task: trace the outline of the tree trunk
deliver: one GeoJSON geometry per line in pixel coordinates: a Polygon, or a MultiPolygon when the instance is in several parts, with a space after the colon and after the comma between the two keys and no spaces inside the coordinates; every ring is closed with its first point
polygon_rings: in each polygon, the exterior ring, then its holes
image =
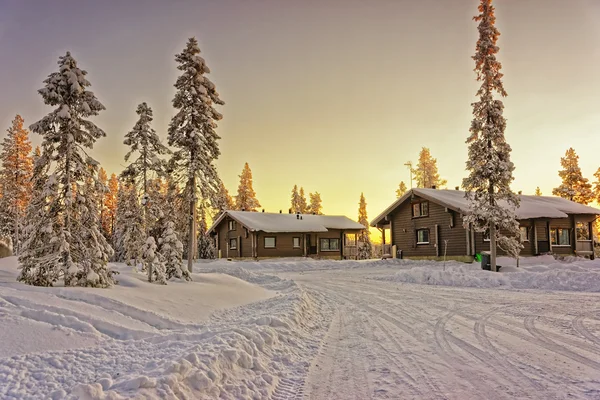
{"type": "Polygon", "coordinates": [[[196,234],[196,202],[195,173],[190,178],[188,182],[190,193],[189,216],[188,241],[188,270],[191,274],[193,265],[194,255],[194,249],[196,234]]]}

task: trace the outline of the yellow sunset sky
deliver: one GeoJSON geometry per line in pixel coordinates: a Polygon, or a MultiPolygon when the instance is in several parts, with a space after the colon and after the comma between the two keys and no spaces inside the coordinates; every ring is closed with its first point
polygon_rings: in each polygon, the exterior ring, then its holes
{"type": "MultiPolygon", "coordinates": [[[[176,2],[148,1],[145,8],[123,1],[84,2],[66,1],[62,4],[74,14],[67,16],[49,2],[3,2],[0,17],[0,52],[4,55],[0,77],[0,123],[7,128],[17,112],[24,116],[27,126],[49,112],[37,92],[46,76],[57,69],[56,59],[68,49],[87,72],[93,90],[107,109],[94,121],[107,132],[107,138],[100,140],[93,153],[109,173],[119,173],[124,165],[123,135],[136,123],[135,107],[144,100],[154,108],[155,128],[165,141],[177,73],[174,55],[182,49],[188,36],[197,36],[203,55],[212,71],[210,75],[226,105],[220,108],[224,117],[219,126],[221,156],[217,163],[221,176],[232,195],[236,192],[239,174],[247,161],[253,170],[254,188],[264,209],[273,212],[289,209],[293,184],[321,193],[324,212],[357,218],[359,195],[364,191],[371,219],[394,201],[397,184],[410,178],[404,162],[417,160],[420,147],[428,147],[438,162],[439,172],[451,188],[461,184],[467,152],[466,140],[477,86],[472,62],[476,39],[476,0],[270,1],[227,0],[216,2],[176,2]],[[41,21],[33,26],[26,24],[31,20],[41,21]]],[[[600,164],[598,154],[600,126],[600,45],[600,2],[593,0],[496,0],[497,25],[501,33],[498,59],[503,63],[504,83],[509,96],[504,100],[508,139],[516,168],[513,189],[532,195],[537,185],[545,195],[561,182],[557,174],[561,157],[569,146],[576,149],[584,175],[590,179],[600,164]]]]}

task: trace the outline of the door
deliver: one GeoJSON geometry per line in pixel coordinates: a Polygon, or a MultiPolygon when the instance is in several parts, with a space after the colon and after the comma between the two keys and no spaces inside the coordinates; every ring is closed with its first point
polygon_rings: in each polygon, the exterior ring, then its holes
{"type": "Polygon", "coordinates": [[[311,249],[311,247],[310,234],[306,234],[305,237],[306,254],[307,256],[312,254],[311,249]]]}

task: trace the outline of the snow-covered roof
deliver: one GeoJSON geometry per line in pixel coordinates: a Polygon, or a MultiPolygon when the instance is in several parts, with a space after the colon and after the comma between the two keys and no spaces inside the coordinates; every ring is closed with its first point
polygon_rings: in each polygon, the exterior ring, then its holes
{"type": "Polygon", "coordinates": [[[359,230],[365,228],[360,224],[352,220],[345,216],[338,216],[303,214],[300,215],[301,219],[295,214],[271,213],[227,210],[215,221],[209,231],[213,231],[227,215],[238,222],[251,231],[261,231],[271,233],[283,233],[288,232],[292,233],[311,232],[326,232],[330,229],[351,230],[359,230]]]}
{"type": "MultiPolygon", "coordinates": [[[[519,195],[520,200],[520,204],[516,211],[517,219],[545,218],[566,218],[570,215],[575,214],[600,215],[600,210],[595,208],[577,203],[560,197],[519,195]]],[[[371,222],[371,226],[375,226],[400,205],[410,198],[412,194],[447,207],[461,213],[466,214],[470,212],[468,201],[465,197],[465,192],[457,190],[445,190],[417,188],[410,190],[398,199],[371,222]]]]}

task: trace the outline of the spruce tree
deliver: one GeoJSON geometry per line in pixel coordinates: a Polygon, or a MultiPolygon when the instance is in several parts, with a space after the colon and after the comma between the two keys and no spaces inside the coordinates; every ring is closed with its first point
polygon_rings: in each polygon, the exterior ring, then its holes
{"type": "Polygon", "coordinates": [[[217,196],[217,203],[215,207],[216,213],[214,217],[215,219],[223,212],[227,210],[234,210],[236,207],[234,202],[223,182],[221,180],[219,187],[219,192],[217,196]]]}
{"type": "Polygon", "coordinates": [[[157,250],[157,246],[154,237],[148,236],[142,248],[142,253],[141,255],[142,261],[147,267],[148,271],[151,271],[152,276],[151,280],[162,284],[166,284],[166,274],[164,262],[162,260],[161,254],[157,250]]]}
{"type": "Polygon", "coordinates": [[[474,118],[471,124],[469,137],[466,142],[469,146],[466,167],[470,175],[462,181],[470,204],[471,213],[464,220],[465,227],[471,226],[478,232],[490,231],[491,270],[496,272],[496,247],[498,246],[512,256],[517,257],[521,249],[519,223],[516,218],[515,211],[520,201],[510,187],[514,166],[510,159],[511,146],[506,142],[504,134],[506,123],[503,113],[504,106],[501,100],[494,99],[494,91],[504,98],[507,94],[502,83],[501,63],[495,59],[499,49],[496,44],[500,33],[495,26],[494,8],[491,0],[481,0],[478,15],[473,18],[478,22],[479,37],[476,47],[476,53],[473,57],[478,81],[482,82],[477,94],[479,100],[472,104],[474,118]]]}
{"type": "Polygon", "coordinates": [[[291,196],[291,211],[292,213],[296,213],[300,212],[301,205],[301,201],[300,196],[297,185],[294,185],[291,196]]]}
{"type": "Polygon", "coordinates": [[[299,209],[298,211],[303,214],[307,213],[308,210],[308,206],[307,201],[303,187],[301,187],[299,193],[299,209]]]}
{"type": "Polygon", "coordinates": [[[397,190],[396,189],[396,194],[397,198],[399,198],[403,196],[407,191],[407,188],[405,183],[403,182],[405,181],[401,181],[397,190]]]}
{"type": "Polygon", "coordinates": [[[236,209],[239,210],[250,211],[254,211],[261,206],[259,202],[256,197],[256,194],[253,188],[253,181],[252,172],[250,168],[248,163],[246,162],[243,169],[241,174],[239,175],[240,181],[238,188],[236,199],[236,209]]]}
{"type": "Polygon", "coordinates": [[[213,241],[208,234],[208,228],[206,218],[206,212],[204,206],[200,210],[199,232],[198,245],[198,257],[201,259],[212,259],[216,258],[216,249],[213,241]]]}
{"type": "Polygon", "coordinates": [[[428,148],[423,147],[420,152],[418,161],[415,171],[415,180],[418,188],[429,188],[436,187],[438,188],[446,185],[447,181],[440,178],[437,166],[437,159],[433,158],[428,148]]]}
{"type": "Polygon", "coordinates": [[[308,207],[309,209],[309,213],[317,215],[322,215],[322,200],[320,194],[321,193],[316,192],[314,193],[310,193],[309,195],[310,199],[310,203],[308,207]]]}
{"type": "Polygon", "coordinates": [[[214,162],[220,154],[218,143],[219,137],[216,132],[217,122],[223,117],[213,106],[225,104],[220,98],[213,83],[208,79],[207,75],[210,71],[201,55],[196,38],[190,38],[185,48],[181,53],[176,55],[177,67],[183,73],[177,79],[175,85],[177,92],[173,101],[173,106],[179,111],[171,120],[168,131],[168,144],[177,148],[171,161],[171,166],[175,174],[186,182],[185,199],[188,206],[188,229],[187,233],[188,243],[187,249],[188,269],[191,273],[195,250],[195,240],[197,236],[196,212],[198,200],[197,189],[200,189],[201,198],[208,200],[212,206],[216,205],[220,182],[214,162]]]}
{"type": "Polygon", "coordinates": [[[11,126],[7,131],[7,135],[2,144],[2,150],[0,154],[0,159],[2,163],[2,169],[0,173],[0,184],[2,188],[2,199],[0,199],[0,234],[11,237],[15,254],[19,254],[20,242],[20,231],[22,230],[23,218],[31,197],[33,164],[31,153],[32,148],[28,130],[23,127],[24,119],[17,114],[11,126]]]}
{"type": "Polygon", "coordinates": [[[171,221],[166,221],[160,240],[160,253],[164,261],[166,277],[166,279],[170,279],[174,277],[187,280],[191,280],[190,273],[183,265],[183,244],[178,238],[175,232],[175,224],[171,221]]]}
{"type": "Polygon", "coordinates": [[[366,201],[363,193],[361,193],[359,204],[358,217],[358,222],[366,228],[360,232],[358,240],[359,241],[358,246],[358,259],[368,259],[372,258],[372,246],[370,236],[369,224],[366,207],[366,201]]]}
{"type": "Polygon", "coordinates": [[[59,59],[59,71],[52,73],[44,82],[46,86],[38,91],[47,105],[54,107],[53,111],[29,128],[42,136],[42,155],[38,161],[39,169],[47,170],[49,175],[40,189],[46,200],[35,202],[41,209],[28,209],[29,219],[28,236],[24,244],[20,280],[30,284],[52,284],[61,276],[66,286],[79,285],[83,286],[106,287],[115,283],[114,274],[108,267],[108,259],[112,254],[112,249],[100,231],[100,222],[93,203],[98,198],[86,197],[92,190],[82,191],[83,187],[91,181],[95,191],[98,184],[97,174],[98,163],[88,155],[85,149],[91,149],[98,139],[105,136],[104,132],[87,118],[96,115],[105,108],[88,88],[91,84],[86,78],[87,72],[79,68],[75,59],[68,52],[59,59]],[[47,269],[32,271],[31,266],[37,260],[45,262],[47,269]]]}
{"type": "Polygon", "coordinates": [[[598,203],[600,203],[600,168],[598,168],[598,170],[593,174],[596,179],[593,184],[593,192],[594,200],[598,203]]]}
{"type": "Polygon", "coordinates": [[[122,260],[129,265],[136,267],[141,265],[144,269],[142,258],[142,248],[145,244],[147,238],[144,231],[142,211],[142,207],[139,201],[136,186],[133,182],[129,182],[124,185],[122,192],[122,199],[119,199],[117,218],[117,227],[120,231],[117,236],[118,240],[121,242],[122,252],[122,260]]]}
{"type": "Polygon", "coordinates": [[[540,186],[536,187],[535,194],[534,192],[535,196],[542,196],[542,193],[539,187],[540,186]]]}
{"type": "Polygon", "coordinates": [[[553,189],[552,194],[582,204],[587,204],[593,200],[592,186],[589,182],[587,178],[584,178],[578,163],[579,156],[578,156],[573,148],[569,148],[561,159],[561,165],[563,169],[558,173],[562,181],[561,185],[553,189]]]}
{"type": "Polygon", "coordinates": [[[116,220],[117,204],[117,199],[119,188],[119,181],[115,173],[113,173],[108,181],[108,189],[105,194],[103,202],[104,210],[102,221],[102,226],[106,237],[112,242],[116,220]]]}

